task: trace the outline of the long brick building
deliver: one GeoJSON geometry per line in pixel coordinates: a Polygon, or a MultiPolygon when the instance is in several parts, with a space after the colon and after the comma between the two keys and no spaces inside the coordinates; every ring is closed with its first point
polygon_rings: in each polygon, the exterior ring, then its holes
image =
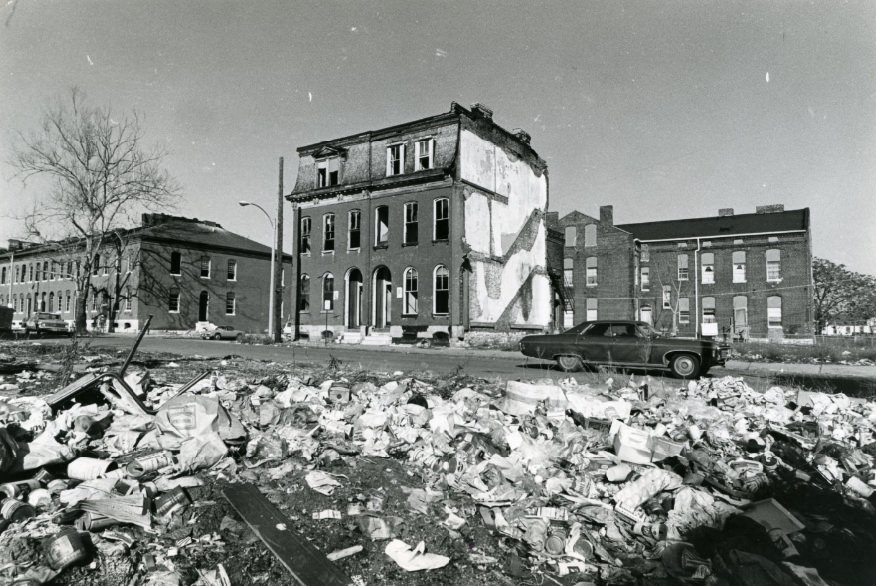
{"type": "Polygon", "coordinates": [[[491,109],[477,103],[469,110],[453,102],[449,112],[386,128],[319,142],[298,148],[299,166],[295,188],[286,198],[292,203],[298,229],[294,253],[298,285],[294,294],[297,310],[296,328],[299,335],[340,337],[344,342],[380,342],[403,339],[461,337],[471,329],[545,329],[551,322],[551,284],[546,270],[545,215],[548,202],[547,166],[530,145],[530,136],[522,130],[508,131],[493,122],[491,109]]]}
{"type": "MultiPolygon", "coordinates": [[[[161,214],[143,214],[141,226],[121,231],[105,240],[96,257],[86,304],[88,328],[112,318],[116,331],[137,331],[149,315],[154,315],[150,328],[161,330],[186,330],[194,328],[197,322],[210,322],[252,332],[262,332],[267,327],[271,248],[224,229],[218,223],[161,214]]],[[[0,304],[13,307],[13,325],[20,326],[33,312],[44,311],[58,313],[72,325],[74,320],[77,294],[74,279],[78,272],[83,251],[73,243],[54,242],[39,244],[12,241],[8,250],[0,254],[0,304]]],[[[283,275],[287,286],[292,274],[291,256],[285,255],[283,275]]]]}
{"type": "Polygon", "coordinates": [[[615,225],[612,206],[602,206],[599,219],[575,211],[558,220],[564,233],[563,266],[565,290],[568,298],[565,325],[596,318],[640,319],[679,336],[725,336],[737,339],[775,340],[811,337],[813,320],[810,222],[808,209],[786,211],[782,205],[759,206],[754,214],[735,214],[732,209],[720,210],[718,216],[710,217],[615,225]]]}

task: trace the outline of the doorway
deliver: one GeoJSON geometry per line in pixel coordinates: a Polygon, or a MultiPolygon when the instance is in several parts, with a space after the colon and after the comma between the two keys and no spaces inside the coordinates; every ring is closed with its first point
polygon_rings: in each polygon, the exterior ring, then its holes
{"type": "Polygon", "coordinates": [[[202,291],[199,296],[199,300],[198,321],[204,322],[209,320],[208,319],[209,294],[205,291],[202,291]]]}
{"type": "Polygon", "coordinates": [[[372,301],[373,299],[373,326],[376,328],[387,328],[391,323],[391,312],[392,288],[391,273],[387,267],[381,266],[374,271],[373,278],[372,301]]]}
{"type": "Polygon", "coordinates": [[[346,306],[345,310],[346,316],[345,323],[347,328],[352,329],[356,329],[360,327],[361,323],[362,303],[363,279],[361,271],[356,268],[352,268],[347,273],[346,279],[347,283],[346,290],[346,306]]]}

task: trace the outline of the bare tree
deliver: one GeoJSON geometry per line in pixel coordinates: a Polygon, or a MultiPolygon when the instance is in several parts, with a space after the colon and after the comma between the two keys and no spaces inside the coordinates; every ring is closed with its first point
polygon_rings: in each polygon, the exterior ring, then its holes
{"type": "Polygon", "coordinates": [[[24,182],[37,175],[48,180],[49,189],[35,203],[25,222],[29,237],[65,242],[65,250],[77,250],[79,268],[74,279],[77,292],[75,322],[76,331],[85,332],[87,299],[93,293],[91,285],[96,261],[104,247],[116,247],[114,233],[132,225],[137,215],[144,210],[163,210],[173,207],[180,194],[179,186],[161,166],[167,152],[162,147],[144,148],[144,132],[137,112],[116,117],[109,107],[89,107],[82,92],[73,87],[67,103],[60,102],[45,111],[40,130],[28,135],[20,133],[12,164],[24,182]]]}

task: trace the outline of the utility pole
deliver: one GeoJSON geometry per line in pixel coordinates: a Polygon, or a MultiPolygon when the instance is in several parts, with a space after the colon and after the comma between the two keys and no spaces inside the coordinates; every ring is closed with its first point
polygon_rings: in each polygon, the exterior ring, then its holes
{"type": "Polygon", "coordinates": [[[284,285],[282,276],[283,254],[283,190],[284,168],[284,158],[279,157],[279,181],[275,236],[276,237],[273,273],[274,290],[272,292],[273,298],[273,330],[271,334],[275,343],[280,342],[283,327],[282,314],[282,296],[284,285]]]}

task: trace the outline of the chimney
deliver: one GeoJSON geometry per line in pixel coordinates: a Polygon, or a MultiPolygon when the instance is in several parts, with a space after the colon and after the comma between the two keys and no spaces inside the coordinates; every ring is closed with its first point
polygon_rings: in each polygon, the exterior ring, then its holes
{"type": "Polygon", "coordinates": [[[519,141],[525,144],[530,144],[531,140],[531,135],[524,130],[520,128],[516,128],[511,131],[511,134],[515,136],[519,141]]]}
{"type": "Polygon", "coordinates": [[[775,213],[784,211],[784,204],[770,204],[772,205],[756,206],[756,213],[758,214],[775,213]]]}
{"type": "Polygon", "coordinates": [[[605,205],[600,207],[600,222],[605,225],[609,226],[613,226],[613,205],[605,205]]]}
{"type": "Polygon", "coordinates": [[[722,208],[718,210],[718,217],[733,216],[734,214],[734,209],[732,208],[722,208]]]}
{"type": "Polygon", "coordinates": [[[472,115],[476,118],[482,118],[488,120],[492,120],[493,112],[490,108],[485,105],[478,102],[471,105],[471,109],[472,115]]]}
{"type": "Polygon", "coordinates": [[[552,229],[559,230],[559,212],[547,212],[545,215],[545,223],[547,227],[552,229]]]}

